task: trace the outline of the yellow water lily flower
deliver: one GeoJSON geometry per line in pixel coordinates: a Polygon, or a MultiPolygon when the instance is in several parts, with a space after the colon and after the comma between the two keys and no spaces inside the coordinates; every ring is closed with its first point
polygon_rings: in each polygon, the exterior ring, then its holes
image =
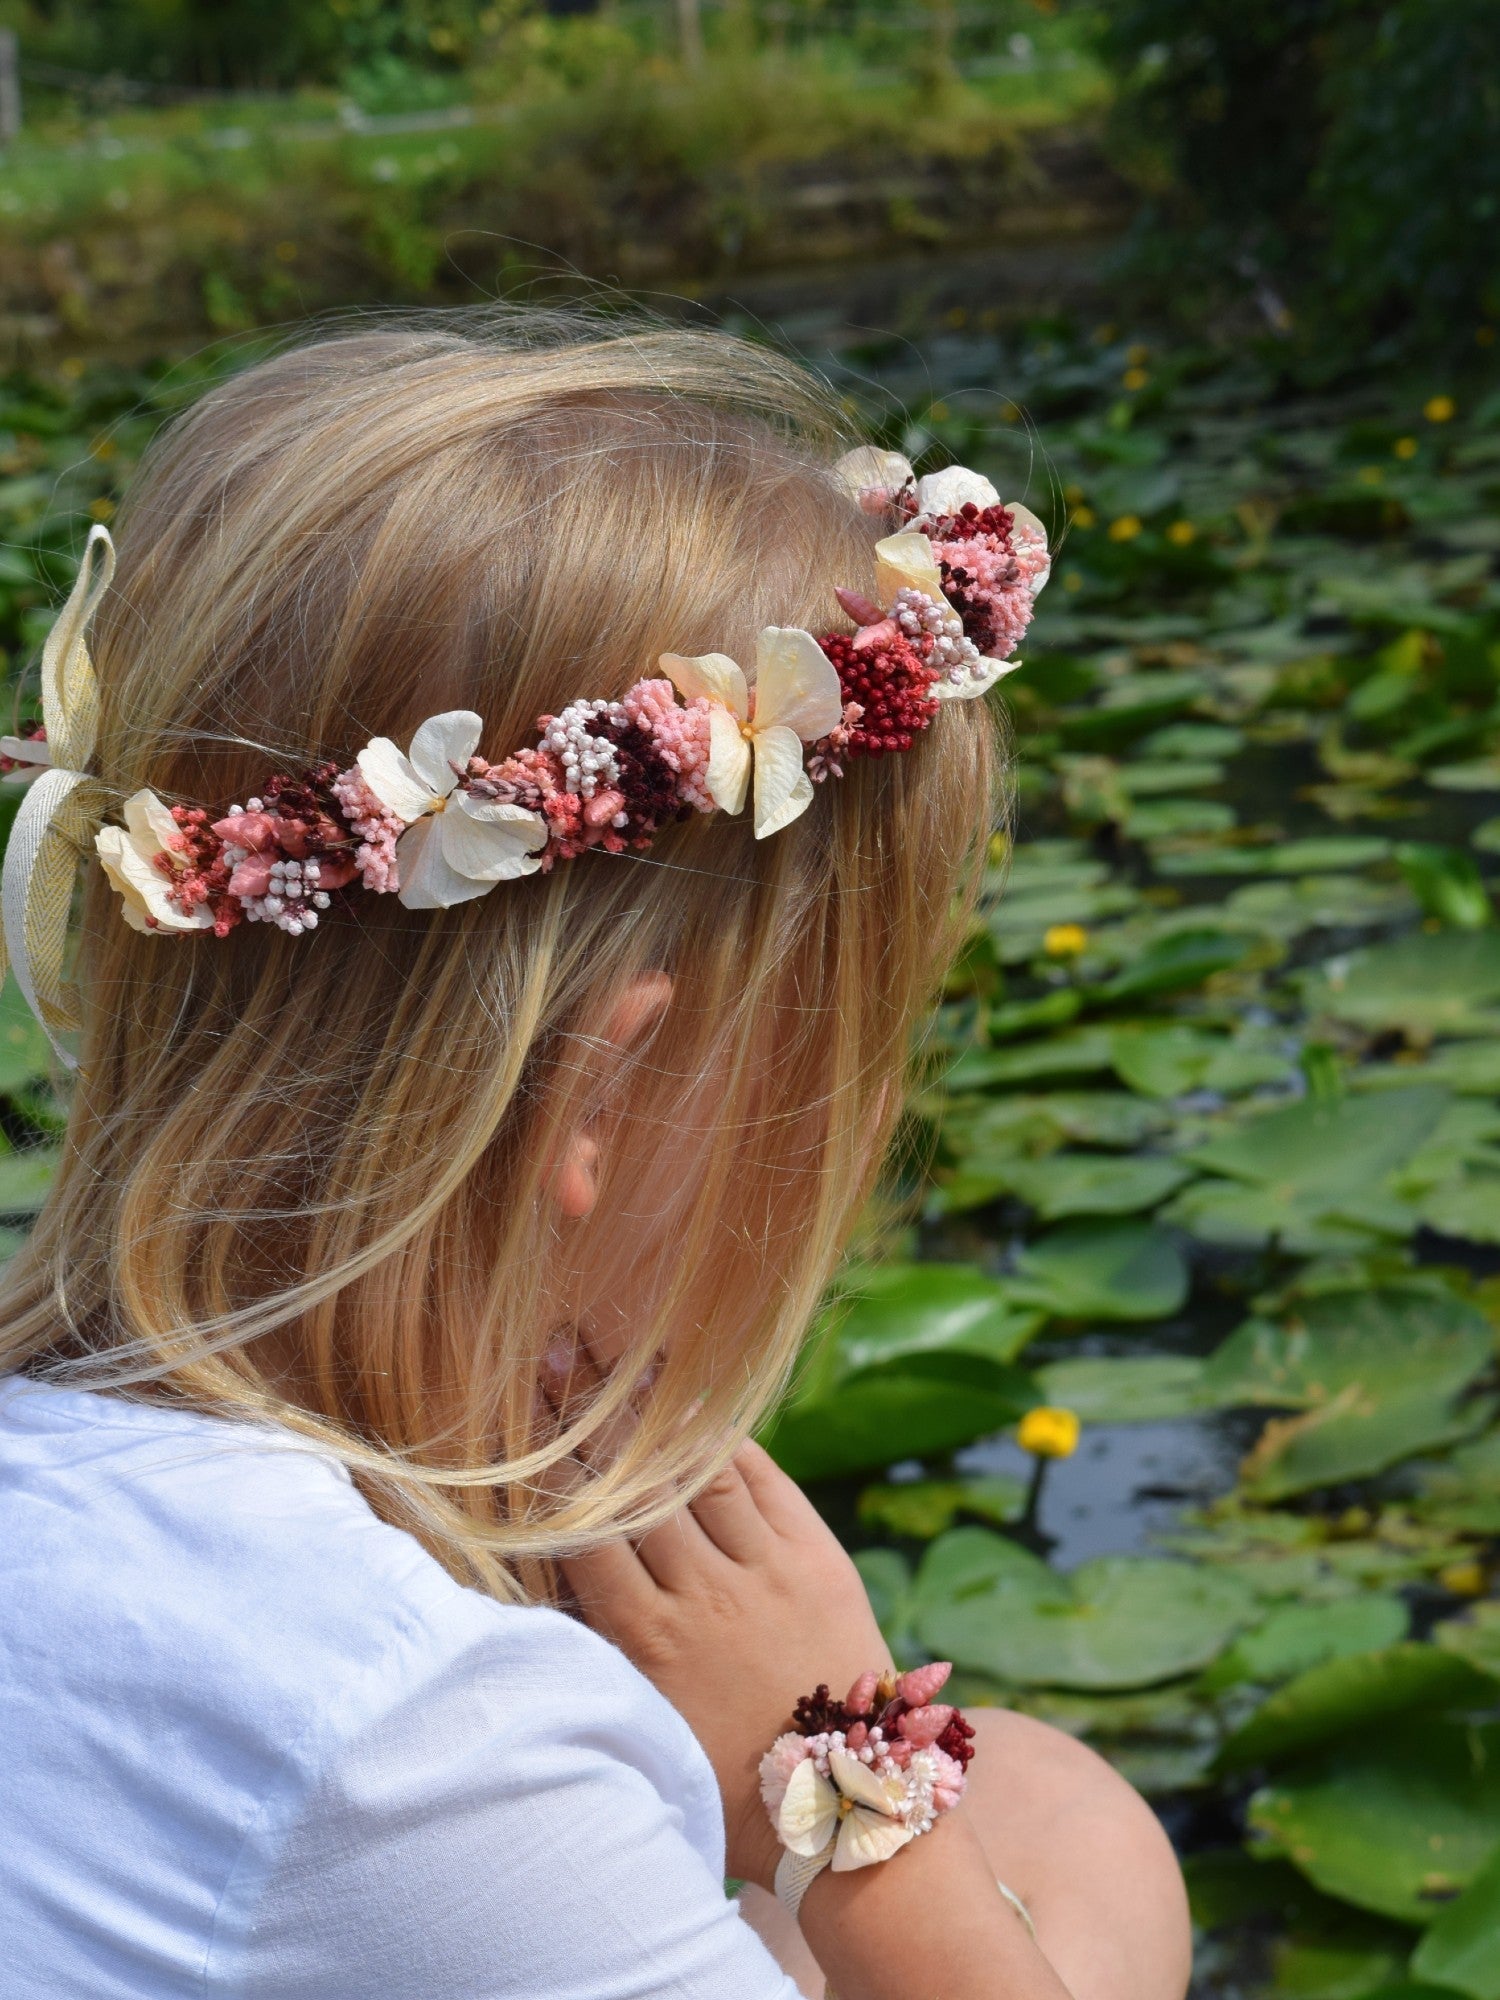
{"type": "Polygon", "coordinates": [[[685,656],[662,654],[659,664],[687,702],[703,696],[709,703],[710,757],[704,784],[718,808],[734,815],[742,810],[753,780],[753,825],[757,840],[777,832],[797,818],[813,800],[813,785],[804,768],[804,746],[826,736],[843,720],[843,696],[836,670],[810,633],[796,628],[766,627],[759,636],[753,677],[726,655],[685,656]]]}
{"type": "Polygon", "coordinates": [[[1076,1450],[1081,1430],[1080,1420],[1075,1412],[1066,1408],[1042,1406],[1027,1411],[1017,1427],[1017,1440],[1022,1449],[1039,1458],[1067,1458],[1076,1450]]]}

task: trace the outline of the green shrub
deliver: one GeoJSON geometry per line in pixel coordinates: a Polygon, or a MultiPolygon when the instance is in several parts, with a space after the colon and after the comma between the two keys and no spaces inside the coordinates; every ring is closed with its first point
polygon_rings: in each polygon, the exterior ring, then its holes
{"type": "Polygon", "coordinates": [[[1265,0],[1118,0],[1099,17],[1100,49],[1120,81],[1113,131],[1122,158],[1153,195],[1151,222],[1192,236],[1206,273],[1283,287],[1319,332],[1358,350],[1387,337],[1469,342],[1481,316],[1500,307],[1493,248],[1500,219],[1500,8],[1491,0],[1265,0]]]}

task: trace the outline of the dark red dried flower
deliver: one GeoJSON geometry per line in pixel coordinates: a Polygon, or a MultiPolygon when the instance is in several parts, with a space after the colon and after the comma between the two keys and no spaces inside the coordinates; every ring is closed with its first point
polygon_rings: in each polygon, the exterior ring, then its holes
{"type": "Polygon", "coordinates": [[[965,1770],[975,1754],[971,1744],[976,1731],[959,1710],[955,1710],[942,1734],[937,1740],[936,1747],[942,1750],[965,1770]]]}
{"type": "Polygon", "coordinates": [[[792,1720],[794,1729],[806,1737],[833,1731],[847,1731],[858,1718],[848,1710],[843,1701],[832,1697],[828,1684],[819,1684],[813,1694],[799,1698],[793,1711],[792,1720]]]}
{"type": "Polygon", "coordinates": [[[917,734],[929,727],[938,709],[929,692],[938,676],[908,639],[898,632],[873,644],[862,645],[844,635],[825,635],[818,642],[837,671],[846,704],[857,703],[862,714],[849,729],[842,754],[874,756],[909,750],[917,734]]]}

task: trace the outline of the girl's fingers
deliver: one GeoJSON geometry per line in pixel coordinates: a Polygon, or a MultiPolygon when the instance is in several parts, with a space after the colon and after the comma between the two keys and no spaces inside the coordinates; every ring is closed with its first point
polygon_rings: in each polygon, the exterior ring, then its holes
{"type": "Polygon", "coordinates": [[[582,1554],[560,1560],[560,1568],[586,1622],[609,1638],[619,1638],[651,1618],[658,1589],[634,1548],[626,1541],[618,1540],[599,1545],[582,1554]]]}
{"type": "Polygon", "coordinates": [[[728,1557],[737,1562],[751,1562],[771,1545],[769,1525],[756,1503],[736,1462],[732,1461],[690,1502],[690,1511],[711,1541],[728,1557]]]}
{"type": "Polygon", "coordinates": [[[763,1448],[752,1440],[747,1440],[736,1453],[732,1462],[742,1478],[750,1499],[767,1525],[778,1534],[791,1535],[807,1529],[810,1514],[815,1521],[820,1519],[800,1487],[783,1471],[763,1448]]]}
{"type": "Polygon", "coordinates": [[[688,1507],[683,1507],[658,1527],[641,1537],[635,1546],[641,1562],[658,1587],[667,1591],[688,1593],[699,1585],[708,1569],[725,1559],[688,1507]]]}

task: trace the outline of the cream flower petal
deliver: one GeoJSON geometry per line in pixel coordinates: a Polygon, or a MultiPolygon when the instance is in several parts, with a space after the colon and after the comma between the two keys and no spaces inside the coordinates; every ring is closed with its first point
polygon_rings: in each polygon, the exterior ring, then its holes
{"type": "Polygon", "coordinates": [[[887,1860],[914,1837],[912,1829],[902,1821],[880,1815],[863,1806],[857,1806],[841,1821],[831,1865],[834,1872],[848,1872],[887,1860]]]}
{"type": "Polygon", "coordinates": [[[409,825],[433,809],[434,797],[430,787],[423,783],[410,761],[389,738],[377,737],[358,753],[356,763],[367,785],[386,808],[409,825]]]}
{"type": "Polygon", "coordinates": [[[212,926],[212,913],[200,904],[189,917],[166,900],[170,883],[154,865],[149,855],[155,851],[154,843],[143,851],[143,844],[126,831],[113,827],[102,829],[95,839],[96,850],[112,886],[124,897],[128,919],[139,930],[154,928],[143,920],[149,915],[157,929],[179,932],[194,931],[212,926]]]}
{"type": "Polygon", "coordinates": [[[901,454],[871,446],[862,446],[845,454],[834,464],[833,471],[840,482],[856,497],[870,489],[881,489],[893,494],[899,492],[914,477],[911,463],[901,454]]]}
{"type": "Polygon", "coordinates": [[[904,1787],[899,1779],[879,1777],[853,1753],[836,1747],[829,1750],[829,1763],[832,1780],[843,1797],[887,1816],[893,1814],[904,1797],[904,1787]]]}
{"type": "Polygon", "coordinates": [[[819,1774],[813,1761],[809,1757],[797,1765],[791,1775],[777,1818],[777,1831],[783,1845],[794,1854],[809,1858],[819,1856],[827,1846],[838,1823],[838,1796],[831,1784],[819,1774]]]}
{"type": "Polygon", "coordinates": [[[475,712],[459,710],[441,713],[423,722],[413,735],[409,751],[410,764],[419,777],[437,797],[447,797],[457,783],[456,765],[462,770],[477,750],[483,727],[482,719],[475,712]]]}
{"type": "Polygon", "coordinates": [[[775,725],[754,734],[754,833],[760,840],[783,829],[804,812],[814,796],[812,783],[803,767],[803,745],[795,730],[775,725]]]}
{"type": "Polygon", "coordinates": [[[8,757],[23,765],[39,769],[51,767],[52,759],[49,747],[45,740],[33,740],[6,735],[0,737],[0,756],[8,757]]]}
{"type": "MultiPolygon", "coordinates": [[[[1033,511],[1018,502],[1005,503],[1012,516],[1013,541],[1027,546],[1039,544],[1045,551],[1047,545],[1046,528],[1033,511]]],[[[1036,597],[1049,579],[1051,564],[1049,555],[1048,561],[1030,580],[1031,594],[1036,597]]]]}
{"type": "Polygon", "coordinates": [[[397,843],[396,854],[400,880],[398,899],[408,909],[444,909],[487,893],[494,884],[458,874],[444,857],[441,823],[446,813],[424,816],[402,834],[397,843]]]}
{"type": "Polygon", "coordinates": [[[927,516],[953,515],[970,502],[982,509],[1000,504],[998,491],[986,477],[961,466],[954,466],[937,473],[926,475],[917,484],[918,509],[927,516]]]}
{"type": "Polygon", "coordinates": [[[889,606],[898,589],[905,587],[922,591],[940,603],[944,602],[941,574],[926,536],[916,531],[906,531],[885,538],[876,544],[877,572],[877,591],[882,605],[889,606]]]}
{"type": "Polygon", "coordinates": [[[812,635],[801,629],[768,627],[759,634],[757,649],[755,732],[759,734],[771,727],[790,728],[803,742],[814,742],[837,726],[842,719],[843,699],[837,672],[812,635]]]}
{"type": "Polygon", "coordinates": [[[727,655],[713,653],[708,655],[691,657],[663,653],[658,662],[685,700],[690,701],[702,696],[725,707],[741,722],[747,719],[749,711],[747,678],[739,665],[727,655]]]}
{"type": "Polygon", "coordinates": [[[125,802],[123,812],[127,830],[132,840],[149,853],[166,848],[169,838],[179,833],[168,809],[151,789],[142,789],[125,802]]]}
{"type": "Polygon", "coordinates": [[[468,879],[493,884],[533,873],[541,866],[536,852],[546,844],[547,826],[542,815],[515,805],[475,799],[463,791],[456,791],[439,819],[443,858],[454,871],[468,879]]]}
{"type": "Polygon", "coordinates": [[[716,702],[709,709],[710,752],[705,778],[706,787],[715,804],[726,813],[736,814],[743,809],[751,775],[751,748],[733,714],[725,707],[716,702]]]}
{"type": "Polygon", "coordinates": [[[980,697],[1003,678],[1017,670],[1023,663],[1019,660],[1001,662],[990,659],[984,662],[984,673],[959,685],[940,678],[929,691],[933,698],[939,700],[966,700],[980,697]]]}

